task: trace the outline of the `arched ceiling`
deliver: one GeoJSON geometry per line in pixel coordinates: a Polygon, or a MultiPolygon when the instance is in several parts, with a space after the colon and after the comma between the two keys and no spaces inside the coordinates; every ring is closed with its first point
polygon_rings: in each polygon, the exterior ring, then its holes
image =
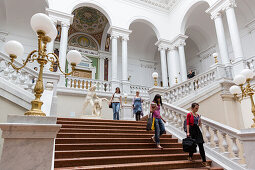
{"type": "Polygon", "coordinates": [[[200,51],[202,51],[208,48],[217,41],[217,39],[214,22],[213,21],[210,17],[211,16],[205,13],[205,12],[209,7],[209,5],[205,2],[201,2],[200,4],[196,4],[196,7],[192,8],[191,7],[191,11],[189,11],[189,15],[185,24],[185,34],[189,36],[189,39],[193,39],[192,40],[198,47],[200,51]]]}
{"type": "Polygon", "coordinates": [[[99,11],[97,9],[88,7],[81,7],[73,11],[74,18],[72,26],[74,30],[75,30],[78,32],[83,32],[91,35],[94,34],[102,33],[103,32],[105,27],[108,22],[107,18],[99,11]]]}

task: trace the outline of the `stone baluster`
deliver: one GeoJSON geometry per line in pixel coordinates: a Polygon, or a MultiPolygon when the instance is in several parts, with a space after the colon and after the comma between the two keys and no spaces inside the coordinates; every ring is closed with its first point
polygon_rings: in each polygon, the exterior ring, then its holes
{"type": "Polygon", "coordinates": [[[174,117],[173,116],[173,111],[169,110],[169,117],[168,115],[169,119],[169,122],[173,122],[174,117]]]}
{"type": "Polygon", "coordinates": [[[213,129],[214,135],[214,140],[215,148],[214,148],[218,153],[220,151],[219,146],[219,140],[217,132],[218,130],[217,129],[213,129]]]}
{"type": "Polygon", "coordinates": [[[178,125],[178,128],[181,129],[182,127],[182,118],[181,114],[178,114],[178,123],[177,121],[178,125]]]}
{"type": "Polygon", "coordinates": [[[209,128],[208,124],[207,126],[206,124],[206,131],[207,145],[210,146],[211,144],[211,134],[209,128]]]}
{"type": "Polygon", "coordinates": [[[229,157],[229,153],[228,148],[229,147],[228,144],[226,137],[226,133],[222,132],[221,132],[223,140],[222,143],[222,145],[224,149],[223,155],[227,157],[229,157]]]}
{"type": "Polygon", "coordinates": [[[4,76],[5,79],[8,80],[9,80],[9,73],[10,71],[9,66],[7,62],[5,62],[4,76]]]}
{"type": "MultiPolygon", "coordinates": [[[[21,87],[23,87],[24,89],[25,85],[25,80],[26,82],[25,76],[25,72],[23,71],[21,71],[19,80],[20,82],[21,87]]],[[[34,81],[36,82],[35,79],[34,81]]]]}
{"type": "Polygon", "coordinates": [[[235,157],[231,160],[233,160],[239,163],[240,158],[239,157],[239,151],[236,141],[236,137],[230,137],[232,141],[232,150],[234,154],[235,157]]]}

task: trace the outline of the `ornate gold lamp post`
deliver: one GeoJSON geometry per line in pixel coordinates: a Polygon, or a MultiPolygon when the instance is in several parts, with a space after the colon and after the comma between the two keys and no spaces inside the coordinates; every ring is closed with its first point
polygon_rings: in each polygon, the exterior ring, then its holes
{"type": "Polygon", "coordinates": [[[215,62],[216,65],[218,62],[218,53],[214,53],[211,55],[213,55],[215,62]]]}
{"type": "Polygon", "coordinates": [[[60,67],[59,60],[58,56],[53,53],[47,53],[47,44],[56,38],[57,32],[56,28],[51,20],[46,14],[39,13],[32,16],[31,21],[31,26],[33,30],[37,33],[38,39],[38,49],[31,52],[23,63],[23,66],[18,68],[13,63],[17,56],[22,56],[24,52],[24,49],[21,43],[12,40],[6,43],[4,48],[7,54],[9,54],[11,61],[9,64],[17,71],[25,67],[29,61],[31,63],[37,61],[40,67],[38,78],[36,84],[34,88],[35,100],[31,101],[32,106],[31,110],[25,112],[25,115],[40,116],[47,116],[41,109],[43,103],[40,99],[44,91],[42,75],[43,75],[43,71],[44,65],[50,62],[51,66],[49,71],[53,71],[53,66],[56,62],[58,67],[63,74],[68,75],[72,74],[74,70],[76,65],[80,63],[81,59],[81,55],[78,51],[74,50],[69,51],[67,55],[67,61],[71,64],[72,68],[72,72],[68,73],[64,73],[60,67]]]}
{"type": "Polygon", "coordinates": [[[157,72],[153,72],[152,75],[152,76],[154,80],[154,86],[157,86],[158,85],[157,81],[158,77],[158,73],[157,72]]]}
{"type": "Polygon", "coordinates": [[[234,81],[234,83],[237,85],[233,85],[230,89],[230,93],[234,95],[236,98],[240,93],[241,97],[240,101],[243,100],[244,97],[249,96],[251,101],[251,112],[252,112],[254,116],[253,120],[254,122],[252,126],[250,127],[255,128],[255,107],[253,97],[253,95],[255,91],[253,87],[251,87],[250,82],[254,75],[252,71],[253,70],[248,69],[244,69],[239,75],[235,76],[234,81]],[[243,85],[246,83],[246,86],[243,85]]]}

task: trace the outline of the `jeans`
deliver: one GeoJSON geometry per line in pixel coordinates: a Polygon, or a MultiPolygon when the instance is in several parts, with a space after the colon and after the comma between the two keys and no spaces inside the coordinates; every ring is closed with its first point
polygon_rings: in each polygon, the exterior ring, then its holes
{"type": "MultiPolygon", "coordinates": [[[[200,153],[201,159],[202,157],[203,162],[206,162],[206,158],[204,149],[203,144],[204,143],[198,143],[200,153]]],[[[190,152],[189,154],[189,158],[190,156],[192,159],[193,155],[193,152],[190,152]]]]}
{"type": "Polygon", "coordinates": [[[160,118],[155,118],[155,123],[154,121],[155,125],[154,123],[155,129],[155,140],[157,145],[160,144],[160,137],[164,132],[165,134],[165,128],[164,124],[160,118]]]}
{"type": "Polygon", "coordinates": [[[120,107],[120,103],[112,103],[113,113],[113,120],[119,120],[119,115],[120,107]]]}

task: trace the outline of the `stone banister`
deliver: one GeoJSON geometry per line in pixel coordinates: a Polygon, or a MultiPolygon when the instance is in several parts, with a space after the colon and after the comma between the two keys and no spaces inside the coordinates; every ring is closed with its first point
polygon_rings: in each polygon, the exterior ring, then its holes
{"type": "MultiPolygon", "coordinates": [[[[228,126],[202,116],[202,125],[201,129],[204,135],[206,156],[224,168],[230,170],[237,170],[235,169],[243,170],[249,168],[254,167],[251,157],[254,159],[255,155],[251,152],[250,152],[248,148],[252,149],[255,144],[255,129],[248,130],[249,132],[242,130],[238,130],[228,126]]],[[[163,103],[162,112],[162,117],[167,121],[166,126],[167,131],[172,134],[180,140],[181,140],[187,136],[183,129],[183,124],[187,114],[190,111],[175,106],[167,103],[163,103]]]]}

